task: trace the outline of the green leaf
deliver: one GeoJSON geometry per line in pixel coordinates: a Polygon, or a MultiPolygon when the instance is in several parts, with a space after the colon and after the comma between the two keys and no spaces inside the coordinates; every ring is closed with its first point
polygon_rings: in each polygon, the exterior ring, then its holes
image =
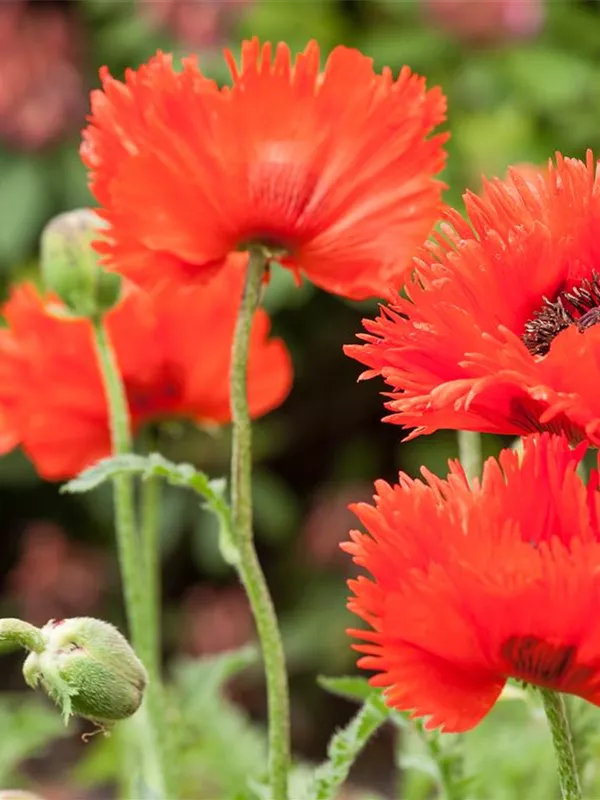
{"type": "Polygon", "coordinates": [[[146,456],[131,454],[120,455],[104,459],[84,471],[78,476],[64,485],[60,491],[68,493],[82,493],[87,492],[120,475],[128,474],[141,476],[142,480],[152,477],[160,477],[172,485],[192,490],[204,499],[206,508],[217,516],[219,523],[219,537],[221,552],[225,560],[232,565],[236,564],[239,558],[237,546],[234,540],[231,515],[231,511],[226,499],[226,481],[222,479],[212,480],[204,473],[197,470],[190,464],[175,464],[156,452],[146,456]]]}
{"type": "Polygon", "coordinates": [[[328,749],[328,759],[316,769],[312,786],[308,794],[309,800],[332,800],[337,796],[337,792],[346,779],[354,762],[370,738],[389,717],[389,711],[384,702],[380,692],[372,689],[371,694],[357,713],[346,727],[335,733],[330,742],[328,749]]]}
{"type": "Polygon", "coordinates": [[[334,677],[318,676],[317,681],[319,686],[334,695],[347,699],[362,703],[369,699],[373,695],[375,691],[369,684],[366,678],[359,676],[352,676],[334,677]]]}
{"type": "Polygon", "coordinates": [[[239,649],[220,653],[215,656],[183,660],[178,663],[175,668],[175,679],[181,689],[188,691],[194,696],[194,702],[202,702],[205,697],[219,692],[229,680],[250,667],[259,664],[259,650],[254,646],[250,645],[239,649]]]}
{"type": "Polygon", "coordinates": [[[15,781],[18,776],[17,769],[22,761],[36,755],[46,747],[51,741],[68,735],[55,709],[35,699],[23,700],[23,695],[12,697],[4,695],[0,700],[0,729],[2,733],[0,740],[0,786],[5,786],[15,781]]]}
{"type": "Polygon", "coordinates": [[[253,477],[252,490],[255,526],[258,534],[265,540],[275,543],[290,538],[299,529],[301,517],[298,500],[296,495],[285,481],[274,473],[263,470],[257,470],[253,477]]]}
{"type": "Polygon", "coordinates": [[[176,697],[173,706],[181,710],[181,766],[184,786],[181,796],[199,798],[233,797],[247,798],[255,796],[247,791],[253,779],[258,787],[266,775],[267,755],[267,742],[265,732],[260,728],[253,726],[246,714],[223,696],[223,687],[228,680],[258,661],[258,651],[254,648],[245,648],[207,658],[185,660],[176,665],[174,671],[176,697]]]}

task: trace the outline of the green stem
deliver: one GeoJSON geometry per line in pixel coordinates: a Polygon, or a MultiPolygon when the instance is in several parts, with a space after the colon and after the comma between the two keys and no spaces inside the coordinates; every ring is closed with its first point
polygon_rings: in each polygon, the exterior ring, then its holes
{"type": "MultiPolygon", "coordinates": [[[[135,510],[134,484],[131,476],[125,474],[114,477],[114,497],[118,551],[128,623],[134,648],[146,666],[148,653],[146,615],[144,608],[142,573],[139,569],[139,551],[135,510]]],[[[106,330],[101,320],[94,324],[95,344],[109,410],[110,429],[113,454],[125,454],[132,451],[132,441],[130,419],[126,396],[113,349],[109,341],[106,330]]]]}
{"type": "Polygon", "coordinates": [[[148,614],[149,656],[155,661],[149,666],[151,674],[160,675],[161,629],[160,610],[161,606],[160,555],[159,533],[161,488],[159,479],[155,477],[148,477],[142,483],[142,508],[141,531],[142,559],[144,567],[144,572],[147,610],[148,614]]]}
{"type": "Polygon", "coordinates": [[[459,454],[459,458],[467,477],[470,482],[476,477],[481,476],[482,464],[482,438],[480,433],[475,431],[459,431],[457,433],[459,454]]]}
{"type": "Polygon", "coordinates": [[[22,647],[32,652],[41,653],[45,650],[45,642],[40,629],[28,623],[18,619],[12,618],[0,619],[0,642],[22,647]]]}
{"type": "Polygon", "coordinates": [[[261,286],[266,267],[266,258],[262,252],[251,250],[242,300],[235,329],[230,377],[233,432],[231,484],[233,530],[239,550],[238,572],[248,596],[262,648],[265,668],[269,719],[269,778],[273,800],[287,800],[287,779],[290,757],[289,732],[289,694],[284,652],[276,615],[266,580],[256,553],[253,537],[251,423],[247,398],[247,376],[250,332],[254,314],[259,302],[261,286]]]}
{"type": "Polygon", "coordinates": [[[447,751],[441,746],[441,733],[427,731],[422,722],[418,721],[414,723],[417,731],[432,760],[436,764],[438,773],[438,784],[441,800],[460,800],[464,797],[463,774],[463,758],[462,754],[463,746],[462,739],[455,735],[447,751]]]}
{"type": "Polygon", "coordinates": [[[571,734],[565,707],[564,699],[560,693],[545,689],[539,689],[549,725],[556,755],[559,780],[563,800],[581,800],[582,794],[571,734]]]}
{"type": "MultiPolygon", "coordinates": [[[[146,577],[144,559],[140,560],[140,547],[135,510],[134,484],[131,475],[123,474],[114,478],[114,496],[118,553],[127,617],[133,647],[148,671],[150,677],[145,704],[150,724],[145,762],[153,764],[156,771],[153,782],[161,797],[175,797],[170,778],[171,765],[164,739],[167,735],[168,725],[165,719],[165,700],[158,667],[159,660],[154,648],[156,638],[151,629],[153,619],[148,593],[145,589],[146,577]]],[[[96,320],[94,324],[94,342],[108,404],[112,447],[113,454],[125,454],[132,451],[132,439],[130,418],[126,395],[114,352],[102,320],[96,320]]]]}

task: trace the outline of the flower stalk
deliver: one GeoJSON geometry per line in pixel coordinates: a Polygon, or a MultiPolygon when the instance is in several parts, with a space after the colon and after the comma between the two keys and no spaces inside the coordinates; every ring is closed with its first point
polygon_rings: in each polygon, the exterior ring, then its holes
{"type": "Polygon", "coordinates": [[[459,455],[459,459],[464,469],[469,482],[472,483],[473,479],[481,476],[482,462],[482,437],[480,433],[476,431],[466,431],[460,430],[457,432],[459,455]]]}
{"type": "Polygon", "coordinates": [[[40,629],[19,619],[11,618],[0,619],[0,644],[5,644],[15,647],[21,647],[33,653],[42,653],[46,645],[40,629]]]}
{"type": "Polygon", "coordinates": [[[143,481],[141,493],[141,550],[143,559],[148,625],[148,635],[150,639],[148,646],[148,656],[153,661],[148,666],[150,672],[156,675],[160,674],[161,630],[160,610],[161,606],[160,553],[159,531],[160,513],[161,487],[159,479],[155,477],[148,477],[143,481]]]}
{"type": "MultiPolygon", "coordinates": [[[[151,628],[159,623],[154,608],[154,593],[147,590],[147,554],[140,560],[140,539],[137,528],[133,478],[129,475],[124,474],[114,477],[114,497],[118,552],[128,622],[133,646],[149,674],[149,682],[146,705],[151,734],[146,737],[146,747],[151,750],[147,761],[155,765],[155,782],[161,797],[175,797],[174,781],[168,743],[168,724],[166,718],[166,702],[160,676],[158,648],[159,637],[151,628]]],[[[95,319],[94,324],[94,341],[108,404],[111,434],[113,454],[126,454],[132,451],[131,423],[126,395],[114,352],[102,319],[95,319]]]]}
{"type": "Polygon", "coordinates": [[[261,287],[267,264],[267,258],[262,250],[251,250],[243,294],[236,325],[233,345],[230,377],[233,432],[231,471],[231,493],[233,528],[239,550],[238,573],[247,593],[257,629],[263,653],[266,679],[269,721],[269,779],[273,800],[287,800],[287,780],[290,757],[289,732],[289,693],[284,651],[273,602],[254,546],[252,510],[252,433],[247,394],[247,379],[250,333],[254,313],[259,304],[261,287]]]}
{"type": "Polygon", "coordinates": [[[581,800],[582,794],[571,733],[564,698],[560,693],[545,689],[540,689],[544,708],[549,725],[557,761],[558,776],[563,800],[581,800]]]}

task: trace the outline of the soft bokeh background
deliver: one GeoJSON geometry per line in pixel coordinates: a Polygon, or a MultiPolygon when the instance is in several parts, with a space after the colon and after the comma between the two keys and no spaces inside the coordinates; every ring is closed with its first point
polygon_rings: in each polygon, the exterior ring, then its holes
{"type": "MultiPolygon", "coordinates": [[[[198,52],[205,70],[221,81],[228,80],[220,48],[256,33],[261,39],[286,40],[295,51],[317,37],[325,54],[336,44],[354,45],[373,58],[377,67],[410,65],[447,93],[451,134],[447,200],[459,204],[464,187],[478,189],[482,173],[502,175],[509,163],[543,163],[555,150],[581,157],[589,146],[600,154],[600,2],[577,0],[240,0],[236,2],[180,0],[0,0],[0,289],[25,276],[36,277],[36,245],[43,223],[60,211],[91,203],[77,149],[90,89],[98,84],[97,69],[105,63],[117,77],[161,48],[179,54],[198,52]]],[[[381,424],[382,406],[376,382],[356,385],[359,366],[345,358],[341,349],[359,330],[361,317],[376,312],[375,303],[347,303],[306,285],[296,289],[289,274],[276,271],[265,299],[276,329],[292,350],[296,375],[294,391],[283,407],[258,425],[256,435],[256,526],[261,555],[281,616],[292,677],[294,749],[305,759],[321,759],[331,731],[349,717],[351,705],[328,696],[315,684],[315,675],[351,673],[355,662],[344,630],[351,621],[344,607],[349,566],[337,547],[353,523],[347,502],[369,498],[374,477],[394,478],[399,467],[414,475],[422,463],[441,473],[448,457],[456,456],[455,436],[448,433],[402,445],[399,428],[381,424]]],[[[88,614],[123,623],[111,524],[110,491],[98,491],[81,498],[60,496],[57,486],[43,483],[20,453],[0,459],[0,616],[19,616],[39,625],[49,618],[88,614]]],[[[165,491],[163,534],[165,649],[169,663],[243,645],[252,637],[252,626],[244,595],[218,553],[214,524],[185,493],[165,491]]],[[[113,796],[115,739],[83,745],[76,724],[65,734],[56,713],[21,691],[20,658],[7,655],[0,663],[0,786],[31,786],[50,800],[113,796]]],[[[508,713],[502,707],[468,741],[472,769],[505,768],[509,777],[471,795],[478,798],[550,797],[555,790],[543,725],[522,710],[508,713]],[[529,750],[514,735],[526,725],[529,750]],[[546,767],[526,765],[539,751],[546,767]]],[[[202,783],[197,770],[212,775],[237,745],[250,769],[263,751],[260,733],[247,729],[247,717],[260,722],[265,716],[258,669],[227,690],[243,714],[232,711],[230,734],[209,724],[221,712],[196,692],[198,742],[190,757],[190,797],[230,800],[242,777],[232,773],[227,784],[202,783]]],[[[428,774],[401,782],[393,770],[395,735],[383,730],[352,774],[358,797],[433,797],[428,774]]],[[[218,476],[227,471],[228,432],[212,436],[175,425],[160,430],[161,449],[172,459],[190,461],[218,476]]],[[[489,437],[485,451],[496,452],[503,442],[489,437]]]]}

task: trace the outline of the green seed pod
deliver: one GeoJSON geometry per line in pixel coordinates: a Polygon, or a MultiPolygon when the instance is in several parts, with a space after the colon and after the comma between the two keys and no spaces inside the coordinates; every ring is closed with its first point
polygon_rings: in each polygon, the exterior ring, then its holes
{"type": "Polygon", "coordinates": [[[79,209],[60,214],[48,223],[42,233],[40,247],[41,271],[46,288],[58,295],[72,315],[94,319],[109,309],[119,300],[121,281],[118,275],[106,271],[99,263],[99,257],[92,247],[92,242],[100,237],[102,229],[106,227],[104,222],[92,209],[79,209]]]}
{"type": "Polygon", "coordinates": [[[24,663],[23,672],[26,683],[33,688],[41,686],[60,708],[66,723],[71,714],[89,719],[103,729],[108,729],[116,722],[134,714],[140,706],[148,679],[146,671],[127,641],[115,627],[101,620],[83,617],[63,620],[51,620],[40,631],[45,645],[42,652],[31,652],[24,663]]]}

